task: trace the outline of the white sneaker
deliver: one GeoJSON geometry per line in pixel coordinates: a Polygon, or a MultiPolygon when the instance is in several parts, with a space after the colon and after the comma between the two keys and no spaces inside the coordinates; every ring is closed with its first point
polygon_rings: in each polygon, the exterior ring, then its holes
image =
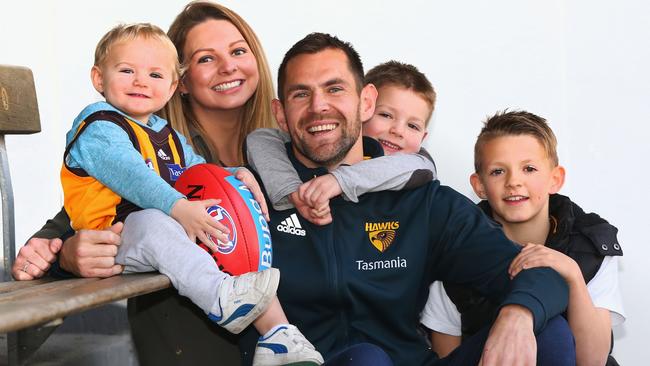
{"type": "Polygon", "coordinates": [[[298,365],[321,365],[324,361],[321,355],[296,327],[292,325],[278,327],[271,335],[260,337],[257,344],[253,361],[253,366],[298,365]]]}
{"type": "Polygon", "coordinates": [[[279,270],[275,268],[270,268],[260,272],[252,272],[237,276],[228,277],[223,280],[218,292],[218,299],[212,310],[208,315],[211,320],[223,327],[232,333],[238,334],[254,321],[260,314],[264,312],[275,295],[278,287],[280,274],[279,270]]]}

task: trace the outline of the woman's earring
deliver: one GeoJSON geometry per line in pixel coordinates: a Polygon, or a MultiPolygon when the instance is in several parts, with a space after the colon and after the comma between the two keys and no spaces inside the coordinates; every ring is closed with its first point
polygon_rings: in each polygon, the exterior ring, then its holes
{"type": "Polygon", "coordinates": [[[181,92],[180,94],[181,98],[186,99],[187,99],[187,98],[189,94],[190,93],[185,93],[181,92]]]}

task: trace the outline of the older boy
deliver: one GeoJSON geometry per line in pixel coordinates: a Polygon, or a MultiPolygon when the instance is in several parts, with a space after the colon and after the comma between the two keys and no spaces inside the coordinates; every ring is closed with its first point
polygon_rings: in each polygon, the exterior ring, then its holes
{"type": "Polygon", "coordinates": [[[158,270],[169,277],[175,288],[207,313],[211,320],[236,335],[254,321],[260,332],[267,335],[263,341],[282,347],[284,351],[255,357],[255,365],[278,365],[300,361],[313,365],[323,363],[322,357],[294,326],[288,323],[275,296],[280,274],[273,268],[232,277],[220,271],[211,258],[192,242],[197,238],[213,248],[215,244],[207,235],[224,240],[226,229],[211,218],[205,208],[218,204],[219,200],[189,201],[171,186],[186,167],[206,161],[195,153],[182,136],[169,127],[167,121],[153,114],[165,105],[174,92],[178,82],[180,68],[175,47],[162,30],[150,24],[117,25],[98,42],[91,76],[94,87],[107,101],[92,104],[80,112],[67,136],[67,146],[61,176],[65,199],[64,204],[74,229],[104,229],[119,221],[126,222],[116,262],[125,266],[125,272],[145,272],[158,270]],[[152,224],[159,229],[152,234],[142,227],[152,224]],[[140,225],[133,218],[140,215],[149,219],[140,225]]]}
{"type": "Polygon", "coordinates": [[[278,210],[292,207],[289,201],[293,202],[304,217],[317,224],[329,223],[329,199],[342,194],[351,202],[358,202],[359,196],[368,192],[408,189],[425,183],[436,178],[435,165],[425,149],[421,149],[421,144],[427,135],[427,128],[435,106],[436,94],[429,80],[414,66],[390,60],[373,68],[365,75],[365,84],[374,84],[378,93],[376,106],[373,116],[361,126],[363,135],[376,139],[381,145],[385,154],[393,156],[366,160],[357,164],[340,166],[326,175],[315,178],[303,184],[287,159],[284,145],[288,140],[288,135],[282,135],[278,130],[260,129],[250,134],[247,140],[249,164],[258,171],[273,205],[278,210]]]}
{"type": "MultiPolygon", "coordinates": [[[[543,118],[525,111],[500,112],[486,121],[475,145],[475,170],[470,179],[473,188],[477,195],[484,200],[479,205],[486,213],[502,226],[505,233],[510,239],[524,246],[522,252],[511,263],[509,272],[513,277],[523,269],[538,267],[551,267],[561,274],[569,286],[569,303],[566,316],[576,341],[577,365],[604,365],[611,347],[611,326],[624,322],[624,313],[618,287],[617,256],[622,255],[616,236],[617,229],[595,214],[587,214],[567,197],[557,194],[564,182],[565,170],[558,163],[555,136],[543,118]]],[[[444,356],[461,342],[460,335],[469,336],[489,321],[496,308],[483,297],[458,286],[437,283],[432,286],[429,300],[422,315],[422,323],[432,330],[433,350],[444,356]]]]}

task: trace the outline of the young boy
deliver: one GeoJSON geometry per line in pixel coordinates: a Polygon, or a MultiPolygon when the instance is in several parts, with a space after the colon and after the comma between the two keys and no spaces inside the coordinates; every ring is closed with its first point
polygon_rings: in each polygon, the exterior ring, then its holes
{"type": "Polygon", "coordinates": [[[363,161],[352,166],[341,166],[326,175],[315,178],[303,184],[286,157],[285,145],[289,138],[278,130],[259,129],[251,133],[247,139],[248,162],[259,173],[271,202],[278,211],[291,207],[290,200],[305,218],[317,224],[326,224],[331,221],[329,214],[329,199],[342,193],[346,199],[356,202],[361,194],[372,191],[406,189],[418,186],[436,178],[435,165],[426,151],[420,147],[427,134],[427,127],[435,106],[436,94],[429,80],[414,66],[390,60],[373,68],[365,75],[365,83],[375,85],[378,94],[374,116],[363,124],[363,135],[376,139],[389,157],[382,157],[363,161]]]}
{"type": "MultiPolygon", "coordinates": [[[[475,172],[469,177],[473,189],[482,200],[478,205],[501,226],[508,237],[523,246],[522,252],[511,263],[509,271],[513,277],[522,270],[537,267],[551,267],[563,276],[569,286],[569,303],[566,316],[576,341],[577,365],[604,365],[611,349],[611,326],[624,322],[624,312],[618,286],[618,257],[623,254],[616,238],[617,229],[594,213],[587,214],[567,197],[557,194],[564,182],[565,170],[558,163],[556,138],[544,119],[531,113],[520,111],[500,112],[487,120],[475,144],[475,172]]],[[[433,349],[443,358],[461,342],[461,336],[469,336],[488,324],[496,307],[480,295],[455,285],[437,282],[432,285],[429,298],[422,315],[422,323],[433,331],[431,336],[433,349]]]]}
{"type": "Polygon", "coordinates": [[[91,77],[94,88],[105,97],[106,101],[91,104],[80,113],[67,135],[67,144],[61,176],[65,199],[64,204],[74,229],[103,229],[119,221],[126,221],[116,262],[125,266],[124,272],[144,272],[158,270],[169,277],[173,285],[207,313],[210,319],[233,333],[239,333],[253,321],[261,334],[266,334],[265,343],[280,343],[286,351],[255,358],[255,364],[276,365],[307,360],[312,364],[323,363],[322,357],[294,326],[289,325],[275,296],[280,273],[274,268],[233,277],[221,272],[209,255],[192,242],[197,238],[208,245],[216,246],[208,236],[228,241],[226,228],[211,218],[205,208],[218,204],[219,200],[189,201],[173,188],[172,184],[185,168],[206,161],[192,151],[184,137],[169,127],[167,121],[153,114],[165,105],[176,89],[180,73],[176,49],[162,30],[150,24],[117,25],[101,39],[97,47],[91,77]],[[144,215],[150,219],[147,223],[161,228],[156,238],[143,237],[136,224],[130,224],[129,215],[145,208],[159,209],[139,212],[131,216],[144,215]]]}

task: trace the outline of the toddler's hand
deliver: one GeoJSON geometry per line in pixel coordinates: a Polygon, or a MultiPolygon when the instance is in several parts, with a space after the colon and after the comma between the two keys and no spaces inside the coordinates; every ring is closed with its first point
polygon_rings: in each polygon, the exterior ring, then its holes
{"type": "Polygon", "coordinates": [[[552,268],[556,271],[569,283],[577,280],[584,281],[578,265],[573,259],[556,250],[537,244],[528,243],[524,245],[522,251],[513,260],[509,268],[509,273],[511,278],[515,276],[520,272],[525,269],[540,267],[548,267],[552,268]]]}
{"type": "Polygon", "coordinates": [[[199,201],[190,201],[186,199],[180,199],[173,205],[170,216],[180,223],[186,232],[191,241],[196,241],[197,238],[214,252],[218,247],[207,237],[210,235],[223,242],[228,242],[229,228],[213,219],[206,211],[208,207],[216,205],[222,201],[215,199],[211,199],[199,201]]]}
{"type": "Polygon", "coordinates": [[[262,213],[265,218],[267,222],[270,221],[267,204],[259,184],[252,173],[246,168],[240,166],[235,173],[234,176],[245,184],[249,189],[260,206],[262,213]]]}

